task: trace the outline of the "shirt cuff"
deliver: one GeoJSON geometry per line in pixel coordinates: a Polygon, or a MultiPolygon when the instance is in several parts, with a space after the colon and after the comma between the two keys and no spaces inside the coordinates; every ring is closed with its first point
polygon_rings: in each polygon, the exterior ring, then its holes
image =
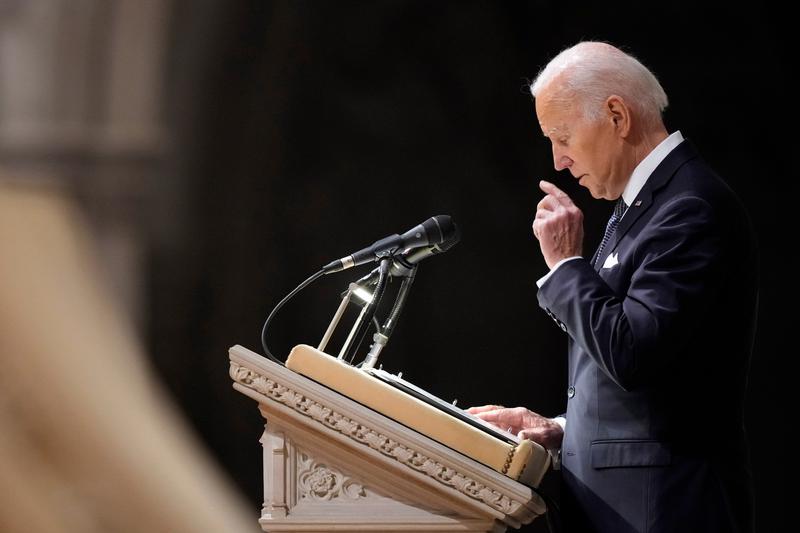
{"type": "MultiPolygon", "coordinates": [[[[561,460],[561,448],[553,448],[547,450],[549,454],[551,459],[551,463],[554,470],[560,470],[561,460]]],[[[561,426],[562,430],[564,430],[566,425],[566,421],[565,417],[558,416],[551,419],[561,426]]]]}
{"type": "Polygon", "coordinates": [[[561,260],[557,263],[554,266],[549,272],[537,281],[537,287],[541,288],[541,287],[558,268],[565,263],[572,260],[581,258],[581,256],[573,256],[561,260]]]}

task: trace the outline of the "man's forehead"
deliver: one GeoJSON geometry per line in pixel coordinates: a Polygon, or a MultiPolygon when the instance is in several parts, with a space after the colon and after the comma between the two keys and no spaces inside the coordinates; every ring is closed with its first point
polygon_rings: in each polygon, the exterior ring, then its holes
{"type": "Polygon", "coordinates": [[[538,121],[544,136],[549,137],[554,135],[567,133],[567,116],[569,113],[569,107],[563,102],[555,100],[548,95],[548,98],[538,99],[536,108],[538,121]]]}

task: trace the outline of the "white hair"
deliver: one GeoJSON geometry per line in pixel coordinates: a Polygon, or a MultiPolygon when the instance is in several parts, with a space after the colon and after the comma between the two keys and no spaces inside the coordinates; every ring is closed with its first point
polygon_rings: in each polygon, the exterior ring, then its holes
{"type": "Polygon", "coordinates": [[[530,86],[530,91],[534,98],[546,87],[555,82],[559,83],[557,96],[566,98],[579,97],[578,101],[582,104],[584,117],[589,120],[598,120],[604,115],[603,105],[608,97],[612,95],[620,96],[630,106],[648,123],[661,123],[661,115],[668,104],[667,95],[655,75],[634,57],[607,43],[586,41],[577,44],[561,52],[544,67],[530,86]]]}

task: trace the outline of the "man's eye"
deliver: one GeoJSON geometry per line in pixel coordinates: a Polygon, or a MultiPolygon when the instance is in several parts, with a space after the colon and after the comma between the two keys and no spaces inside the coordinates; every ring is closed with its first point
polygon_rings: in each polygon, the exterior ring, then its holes
{"type": "Polygon", "coordinates": [[[567,146],[568,142],[567,144],[568,139],[566,138],[560,138],[562,139],[558,139],[558,143],[563,146],[567,146]]]}

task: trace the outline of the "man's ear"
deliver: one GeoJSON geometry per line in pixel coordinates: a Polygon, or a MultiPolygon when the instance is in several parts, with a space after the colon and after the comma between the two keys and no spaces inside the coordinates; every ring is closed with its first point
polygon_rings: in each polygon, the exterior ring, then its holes
{"type": "Polygon", "coordinates": [[[606,101],[606,110],[610,121],[620,137],[625,138],[629,135],[631,127],[631,115],[629,107],[622,97],[615,95],[610,95],[606,101]]]}

